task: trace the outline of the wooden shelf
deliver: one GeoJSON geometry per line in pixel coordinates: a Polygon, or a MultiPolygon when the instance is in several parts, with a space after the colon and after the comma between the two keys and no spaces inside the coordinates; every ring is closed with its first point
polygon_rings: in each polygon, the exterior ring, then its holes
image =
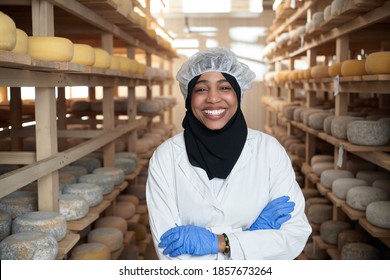
{"type": "Polygon", "coordinates": [[[143,159],[138,159],[137,165],[135,169],[132,173],[128,174],[125,175],[125,180],[126,180],[130,181],[135,179],[140,173],[142,169],[143,168],[144,168],[147,163],[147,160],[143,159]]]}
{"type": "Polygon", "coordinates": [[[327,192],[326,196],[327,196],[329,200],[333,203],[333,205],[337,207],[341,207],[344,203],[345,205],[345,200],[339,198],[334,195],[333,192],[329,191],[331,192],[327,192]]]}
{"type": "Polygon", "coordinates": [[[84,230],[86,228],[95,221],[99,218],[99,214],[90,211],[85,217],[77,220],[69,221],[67,223],[67,229],[71,231],[76,231],[76,232],[84,230]]]}
{"type": "Polygon", "coordinates": [[[341,260],[341,255],[340,251],[336,248],[327,248],[326,251],[328,255],[329,255],[332,260],[341,260]]]}
{"type": "Polygon", "coordinates": [[[57,260],[63,259],[68,252],[76,245],[80,238],[80,236],[79,234],[71,233],[67,233],[64,239],[58,242],[58,249],[57,260]]]}
{"type": "Polygon", "coordinates": [[[359,220],[359,224],[369,233],[374,237],[375,237],[381,240],[386,246],[390,248],[390,229],[386,229],[377,227],[368,222],[369,221],[365,218],[360,218],[359,220]]]}
{"type": "Polygon", "coordinates": [[[321,237],[319,236],[313,236],[313,238],[314,246],[317,247],[322,250],[334,249],[338,247],[335,245],[329,244],[323,241],[321,237]]]}
{"type": "Polygon", "coordinates": [[[365,217],[365,211],[362,211],[356,210],[352,208],[345,203],[341,205],[341,207],[344,212],[350,219],[354,221],[358,221],[360,219],[365,217]]]}
{"type": "Polygon", "coordinates": [[[90,208],[90,213],[99,214],[100,214],[105,210],[111,205],[111,201],[107,200],[104,200],[98,205],[90,208]]]}
{"type": "Polygon", "coordinates": [[[331,191],[331,189],[325,187],[319,182],[315,185],[317,186],[317,190],[319,191],[321,195],[326,196],[327,193],[331,191]]]}

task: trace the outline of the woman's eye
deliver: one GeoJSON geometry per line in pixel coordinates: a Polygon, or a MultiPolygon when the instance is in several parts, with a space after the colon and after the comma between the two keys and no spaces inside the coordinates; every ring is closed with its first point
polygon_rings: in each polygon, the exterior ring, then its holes
{"type": "Polygon", "coordinates": [[[226,91],[231,89],[231,87],[227,86],[223,86],[222,85],[221,90],[226,91]]]}
{"type": "Polygon", "coordinates": [[[194,92],[201,92],[199,93],[204,92],[207,90],[204,88],[199,88],[194,90],[196,91],[194,92]]]}

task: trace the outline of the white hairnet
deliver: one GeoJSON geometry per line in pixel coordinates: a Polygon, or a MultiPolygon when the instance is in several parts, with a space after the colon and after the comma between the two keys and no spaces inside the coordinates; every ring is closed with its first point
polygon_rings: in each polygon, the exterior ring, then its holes
{"type": "Polygon", "coordinates": [[[237,81],[241,89],[241,98],[243,97],[243,93],[251,88],[255,75],[253,71],[251,71],[247,65],[238,61],[236,55],[230,50],[226,48],[222,48],[214,48],[199,52],[190,57],[181,67],[176,76],[177,81],[178,80],[181,91],[185,98],[187,97],[188,84],[193,78],[206,72],[216,71],[226,73],[236,78],[237,81]]]}

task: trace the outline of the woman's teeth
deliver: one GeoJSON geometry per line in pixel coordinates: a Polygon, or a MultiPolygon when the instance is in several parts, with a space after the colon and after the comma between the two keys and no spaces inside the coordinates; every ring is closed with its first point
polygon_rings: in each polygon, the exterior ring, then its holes
{"type": "Polygon", "coordinates": [[[218,110],[207,110],[203,111],[207,114],[212,115],[218,115],[222,114],[225,110],[226,109],[220,109],[218,110]]]}

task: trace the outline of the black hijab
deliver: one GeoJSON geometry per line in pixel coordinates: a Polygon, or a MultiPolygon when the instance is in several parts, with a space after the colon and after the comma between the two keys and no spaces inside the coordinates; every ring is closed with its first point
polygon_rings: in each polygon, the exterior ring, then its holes
{"type": "Polygon", "coordinates": [[[194,116],[191,107],[191,97],[193,88],[201,75],[196,76],[189,82],[188,89],[188,93],[185,105],[187,111],[182,123],[184,130],[184,136],[187,154],[190,162],[193,166],[199,167],[205,170],[209,179],[217,178],[226,179],[230,173],[238,159],[245,144],[247,133],[247,126],[242,112],[240,107],[241,97],[241,89],[234,77],[223,72],[222,74],[234,89],[237,95],[238,103],[237,111],[223,128],[216,130],[210,130],[194,116]]]}

